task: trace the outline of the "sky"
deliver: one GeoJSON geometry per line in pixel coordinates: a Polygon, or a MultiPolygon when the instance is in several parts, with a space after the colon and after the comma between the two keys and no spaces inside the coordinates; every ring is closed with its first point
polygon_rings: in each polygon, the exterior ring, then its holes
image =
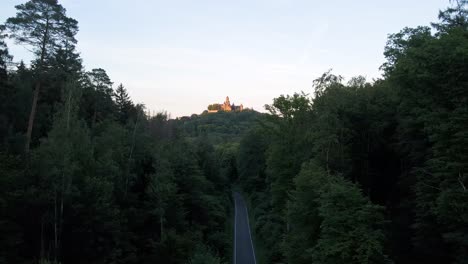
{"type": "MultiPolygon", "coordinates": [[[[79,21],[80,30],[77,35],[78,47],[86,70],[104,68],[114,83],[114,88],[121,83],[126,87],[134,102],[145,104],[147,109],[154,112],[167,111],[173,118],[203,112],[209,103],[223,103],[226,96],[230,97],[232,103],[260,111],[276,97],[297,92],[313,93],[311,82],[329,69],[347,79],[361,74],[370,80],[381,77],[379,67],[385,60],[383,53],[388,34],[398,32],[405,27],[414,27],[436,21],[439,9],[445,9],[449,4],[449,0],[330,0],[326,1],[306,0],[240,0],[234,1],[212,0],[183,1],[135,0],[58,0],[67,10],[67,15],[79,21]]],[[[0,23],[16,14],[14,6],[26,2],[18,0],[0,0],[0,23]]],[[[31,59],[31,54],[26,48],[9,41],[9,49],[15,61],[31,59]]]]}

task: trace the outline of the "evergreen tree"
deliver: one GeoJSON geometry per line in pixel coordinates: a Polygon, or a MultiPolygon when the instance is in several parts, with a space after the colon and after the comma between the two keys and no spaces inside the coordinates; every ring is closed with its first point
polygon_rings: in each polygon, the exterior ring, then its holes
{"type": "Polygon", "coordinates": [[[2,102],[0,109],[0,136],[3,140],[0,143],[0,151],[6,142],[4,141],[7,137],[10,126],[11,118],[10,114],[12,109],[10,100],[13,96],[14,92],[13,88],[9,80],[7,69],[8,63],[11,61],[12,57],[8,52],[8,48],[4,40],[5,38],[4,29],[5,29],[3,25],[0,25],[0,92],[0,102],[2,102]]]}
{"type": "Polygon", "coordinates": [[[112,98],[113,96],[112,83],[105,70],[101,68],[93,69],[85,74],[86,77],[83,81],[84,88],[82,102],[81,104],[83,108],[82,111],[86,119],[90,121],[91,126],[106,119],[114,117],[115,104],[112,98]]]}
{"type": "Polygon", "coordinates": [[[16,16],[8,19],[6,23],[7,29],[11,32],[10,37],[14,38],[17,43],[29,45],[31,46],[36,57],[35,63],[36,75],[36,82],[26,136],[25,152],[29,152],[32,133],[41,86],[43,75],[47,68],[46,62],[53,53],[57,46],[60,46],[60,41],[66,40],[73,43],[76,43],[75,35],[77,31],[77,21],[66,16],[66,10],[55,0],[31,0],[26,3],[16,6],[17,12],[16,16]]]}
{"type": "Polygon", "coordinates": [[[448,7],[445,11],[439,11],[439,16],[440,23],[432,23],[432,26],[437,29],[439,34],[442,33],[447,33],[451,30],[456,28],[467,31],[468,27],[468,0],[451,0],[452,6],[448,7]]]}
{"type": "Polygon", "coordinates": [[[126,89],[125,88],[121,83],[117,88],[114,94],[115,100],[119,114],[118,112],[118,119],[122,124],[126,124],[129,118],[130,113],[133,107],[133,103],[131,101],[126,89]]]}
{"type": "Polygon", "coordinates": [[[8,48],[5,42],[6,34],[4,33],[5,29],[5,25],[0,25],[0,81],[2,82],[6,81],[7,75],[7,63],[11,61],[12,57],[8,52],[8,48]]]}

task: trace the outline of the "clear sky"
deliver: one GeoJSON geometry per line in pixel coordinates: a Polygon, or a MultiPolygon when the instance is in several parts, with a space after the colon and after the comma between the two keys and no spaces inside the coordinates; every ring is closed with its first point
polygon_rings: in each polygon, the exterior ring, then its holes
{"type": "MultiPolygon", "coordinates": [[[[260,110],[276,96],[303,91],[310,94],[312,80],[330,68],[347,78],[357,75],[363,75],[370,79],[380,77],[379,67],[384,61],[383,50],[388,34],[397,32],[406,26],[428,25],[437,20],[438,10],[450,5],[448,0],[331,0],[327,1],[305,0],[240,0],[234,1],[212,0],[183,1],[129,0],[58,0],[67,10],[67,14],[79,21],[78,47],[86,69],[105,68],[115,85],[123,82],[135,103],[144,103],[148,109],[155,111],[166,110],[174,117],[200,113],[211,103],[221,103],[228,94],[232,102],[260,110]]],[[[26,1],[14,0],[0,0],[0,22],[15,14],[14,6],[26,1]]],[[[15,57],[15,61],[31,59],[25,47],[15,46],[10,42],[10,51],[15,57]]]]}

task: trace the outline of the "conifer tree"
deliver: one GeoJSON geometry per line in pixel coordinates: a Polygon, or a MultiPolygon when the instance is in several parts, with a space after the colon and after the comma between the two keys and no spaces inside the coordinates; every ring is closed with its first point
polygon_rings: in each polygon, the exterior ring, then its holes
{"type": "Polygon", "coordinates": [[[115,100],[119,114],[118,116],[118,120],[123,124],[125,124],[129,118],[130,112],[132,109],[133,105],[128,94],[126,89],[125,88],[121,83],[117,88],[114,94],[115,100]]]}
{"type": "Polygon", "coordinates": [[[44,73],[48,70],[47,62],[61,42],[65,40],[72,43],[76,43],[75,36],[78,30],[77,21],[66,16],[66,10],[55,0],[31,0],[23,4],[16,6],[17,12],[16,16],[9,18],[6,22],[6,26],[10,33],[10,37],[14,39],[17,43],[31,46],[36,57],[34,63],[36,74],[36,81],[26,136],[25,152],[29,152],[34,121],[44,73]]]}

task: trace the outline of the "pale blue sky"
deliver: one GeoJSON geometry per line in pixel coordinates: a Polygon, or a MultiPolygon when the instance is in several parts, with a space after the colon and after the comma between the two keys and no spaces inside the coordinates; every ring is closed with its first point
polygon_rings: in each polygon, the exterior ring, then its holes
{"type": "MultiPolygon", "coordinates": [[[[311,81],[328,69],[347,78],[361,74],[370,79],[380,76],[379,67],[384,61],[383,50],[388,34],[397,32],[406,26],[428,25],[437,19],[438,11],[449,5],[449,0],[363,0],[347,1],[241,0],[236,1],[206,0],[191,1],[115,0],[58,0],[67,10],[68,15],[79,21],[78,47],[87,70],[100,67],[107,71],[115,85],[123,82],[135,102],[144,103],[148,109],[156,111],[166,110],[174,117],[202,112],[208,104],[223,101],[226,95],[230,96],[232,102],[263,111],[263,105],[271,103],[274,97],[301,91],[312,92],[311,81]]],[[[15,14],[14,6],[26,1],[12,0],[0,0],[0,22],[15,14]]],[[[16,61],[22,59],[29,60],[30,56],[23,47],[16,47],[10,42],[10,50],[16,61]]]]}

